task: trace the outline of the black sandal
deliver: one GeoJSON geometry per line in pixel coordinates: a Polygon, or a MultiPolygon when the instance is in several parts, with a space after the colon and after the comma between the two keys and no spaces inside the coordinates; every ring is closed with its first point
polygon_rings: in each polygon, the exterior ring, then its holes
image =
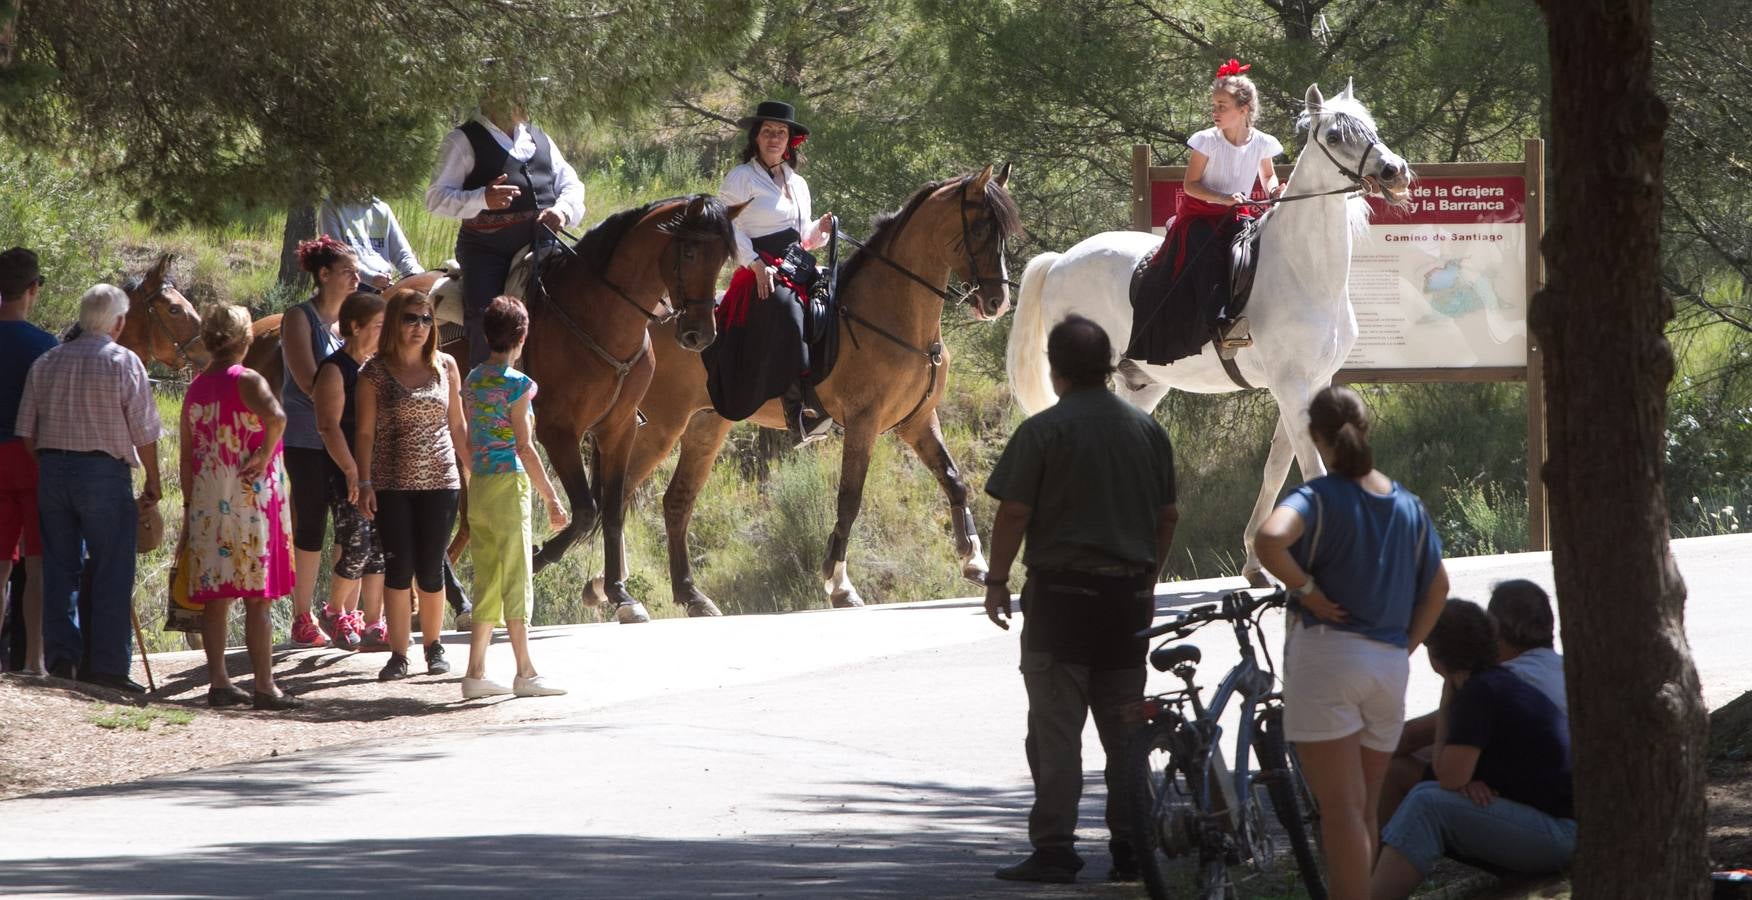
{"type": "Polygon", "coordinates": [[[210,687],[207,696],[207,702],[211,708],[221,708],[246,705],[252,703],[252,694],[232,684],[224,688],[210,687]]]}
{"type": "Polygon", "coordinates": [[[255,709],[260,710],[281,711],[294,710],[304,707],[304,702],[291,694],[283,692],[277,695],[269,694],[258,691],[253,694],[253,704],[255,709]]]}

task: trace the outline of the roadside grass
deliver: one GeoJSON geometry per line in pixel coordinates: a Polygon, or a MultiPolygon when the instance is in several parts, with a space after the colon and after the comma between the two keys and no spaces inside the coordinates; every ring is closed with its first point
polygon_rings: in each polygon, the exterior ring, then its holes
{"type": "Polygon", "coordinates": [[[98,702],[87,716],[87,720],[95,726],[111,730],[125,730],[150,731],[155,723],[161,723],[165,726],[178,726],[187,725],[194,721],[196,713],[186,709],[151,706],[142,707],[114,706],[98,702]]]}

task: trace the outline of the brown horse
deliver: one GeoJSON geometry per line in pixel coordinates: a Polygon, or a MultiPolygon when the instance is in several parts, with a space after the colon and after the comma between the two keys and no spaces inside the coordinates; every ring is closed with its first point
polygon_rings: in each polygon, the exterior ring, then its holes
{"type": "Polygon", "coordinates": [[[177,289],[168,275],[172,256],[165,254],[137,280],[131,280],[123,287],[130,301],[122,332],[116,342],[132,351],[144,362],[156,361],[178,371],[206,365],[210,358],[200,338],[201,318],[192,305],[177,289]]]}
{"type": "MultiPolygon", "coordinates": [[[[242,363],[261,374],[267,379],[276,398],[280,398],[284,376],[284,362],[281,343],[281,312],[256,319],[252,325],[252,340],[242,363]]],[[[385,296],[400,288],[405,287],[429,293],[438,280],[448,274],[443,270],[433,270],[403,278],[383,291],[385,296]]],[[[455,357],[464,364],[467,360],[467,348],[465,339],[457,338],[444,344],[441,349],[455,357]]]]}
{"type": "Polygon", "coordinates": [[[696,354],[716,337],[714,292],[720,270],[735,248],[731,222],[742,206],[727,208],[713,196],[703,194],[654,202],[610,217],[592,229],[562,258],[556,259],[538,277],[546,298],[531,304],[529,333],[521,366],[542,388],[534,399],[537,434],[571,502],[573,521],[536,551],[537,569],[557,560],[580,537],[602,526],[605,552],[605,591],[622,623],[649,621],[648,612],[625,591],[622,534],[630,457],[636,433],[638,409],[656,368],[650,326],[671,321],[676,352],[696,354]],[[579,446],[587,433],[595,440],[595,491],[587,474],[579,446]]]}
{"type": "MultiPolygon", "coordinates": [[[[943,441],[936,407],[944,388],[951,355],[941,343],[940,322],[951,273],[972,286],[965,299],[975,319],[996,320],[1009,306],[1003,241],[1020,230],[1018,211],[1005,186],[1010,168],[994,176],[990,166],[979,173],[929,184],[917,191],[898,212],[880,219],[866,247],[850,258],[840,274],[840,357],[817,391],[828,413],[844,427],[845,441],[835,523],[822,568],[826,591],[835,607],[864,604],[846,572],[846,551],[876,437],[893,431],[934,474],[948,498],[962,575],[981,583],[987,569],[967,501],[967,488],[943,441]]],[[[693,584],[686,535],[694,504],[733,423],[712,412],[704,366],[696,357],[674,351],[660,341],[658,373],[641,407],[648,420],[634,447],[632,488],[648,478],[680,438],[681,456],[663,499],[673,597],[692,616],[720,614],[715,604],[693,584]]],[[[785,429],[780,401],[772,400],[751,417],[759,426],[785,429]]]]}

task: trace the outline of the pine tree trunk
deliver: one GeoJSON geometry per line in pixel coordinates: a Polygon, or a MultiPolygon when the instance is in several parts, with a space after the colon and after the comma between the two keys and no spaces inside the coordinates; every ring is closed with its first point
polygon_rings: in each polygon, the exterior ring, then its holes
{"type": "Polygon", "coordinates": [[[315,237],[316,225],[316,212],[313,204],[306,202],[295,202],[288,207],[282,241],[282,249],[278,280],[281,285],[298,286],[305,282],[305,274],[299,264],[297,249],[300,242],[315,237]]]}
{"type": "Polygon", "coordinates": [[[1675,366],[1663,332],[1673,308],[1659,286],[1663,140],[1668,111],[1653,90],[1651,0],[1538,0],[1547,20],[1551,70],[1551,195],[1556,198],[1543,246],[1550,284],[1534,298],[1530,321],[1543,352],[1551,452],[1543,474],[1549,491],[1555,571],[1569,689],[1579,831],[1578,854],[1571,871],[1576,897],[1705,898],[1708,894],[1704,790],[1707,718],[1683,629],[1685,589],[1670,554],[1663,478],[1667,388],[1675,366]]]}

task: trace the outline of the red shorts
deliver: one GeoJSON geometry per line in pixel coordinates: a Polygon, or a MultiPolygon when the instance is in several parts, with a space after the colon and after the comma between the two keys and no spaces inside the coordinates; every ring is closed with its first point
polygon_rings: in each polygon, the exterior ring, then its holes
{"type": "Polygon", "coordinates": [[[17,439],[0,443],[0,561],[18,559],[21,544],[24,557],[41,556],[43,551],[39,527],[37,495],[38,469],[35,459],[26,449],[23,441],[17,439]]]}

